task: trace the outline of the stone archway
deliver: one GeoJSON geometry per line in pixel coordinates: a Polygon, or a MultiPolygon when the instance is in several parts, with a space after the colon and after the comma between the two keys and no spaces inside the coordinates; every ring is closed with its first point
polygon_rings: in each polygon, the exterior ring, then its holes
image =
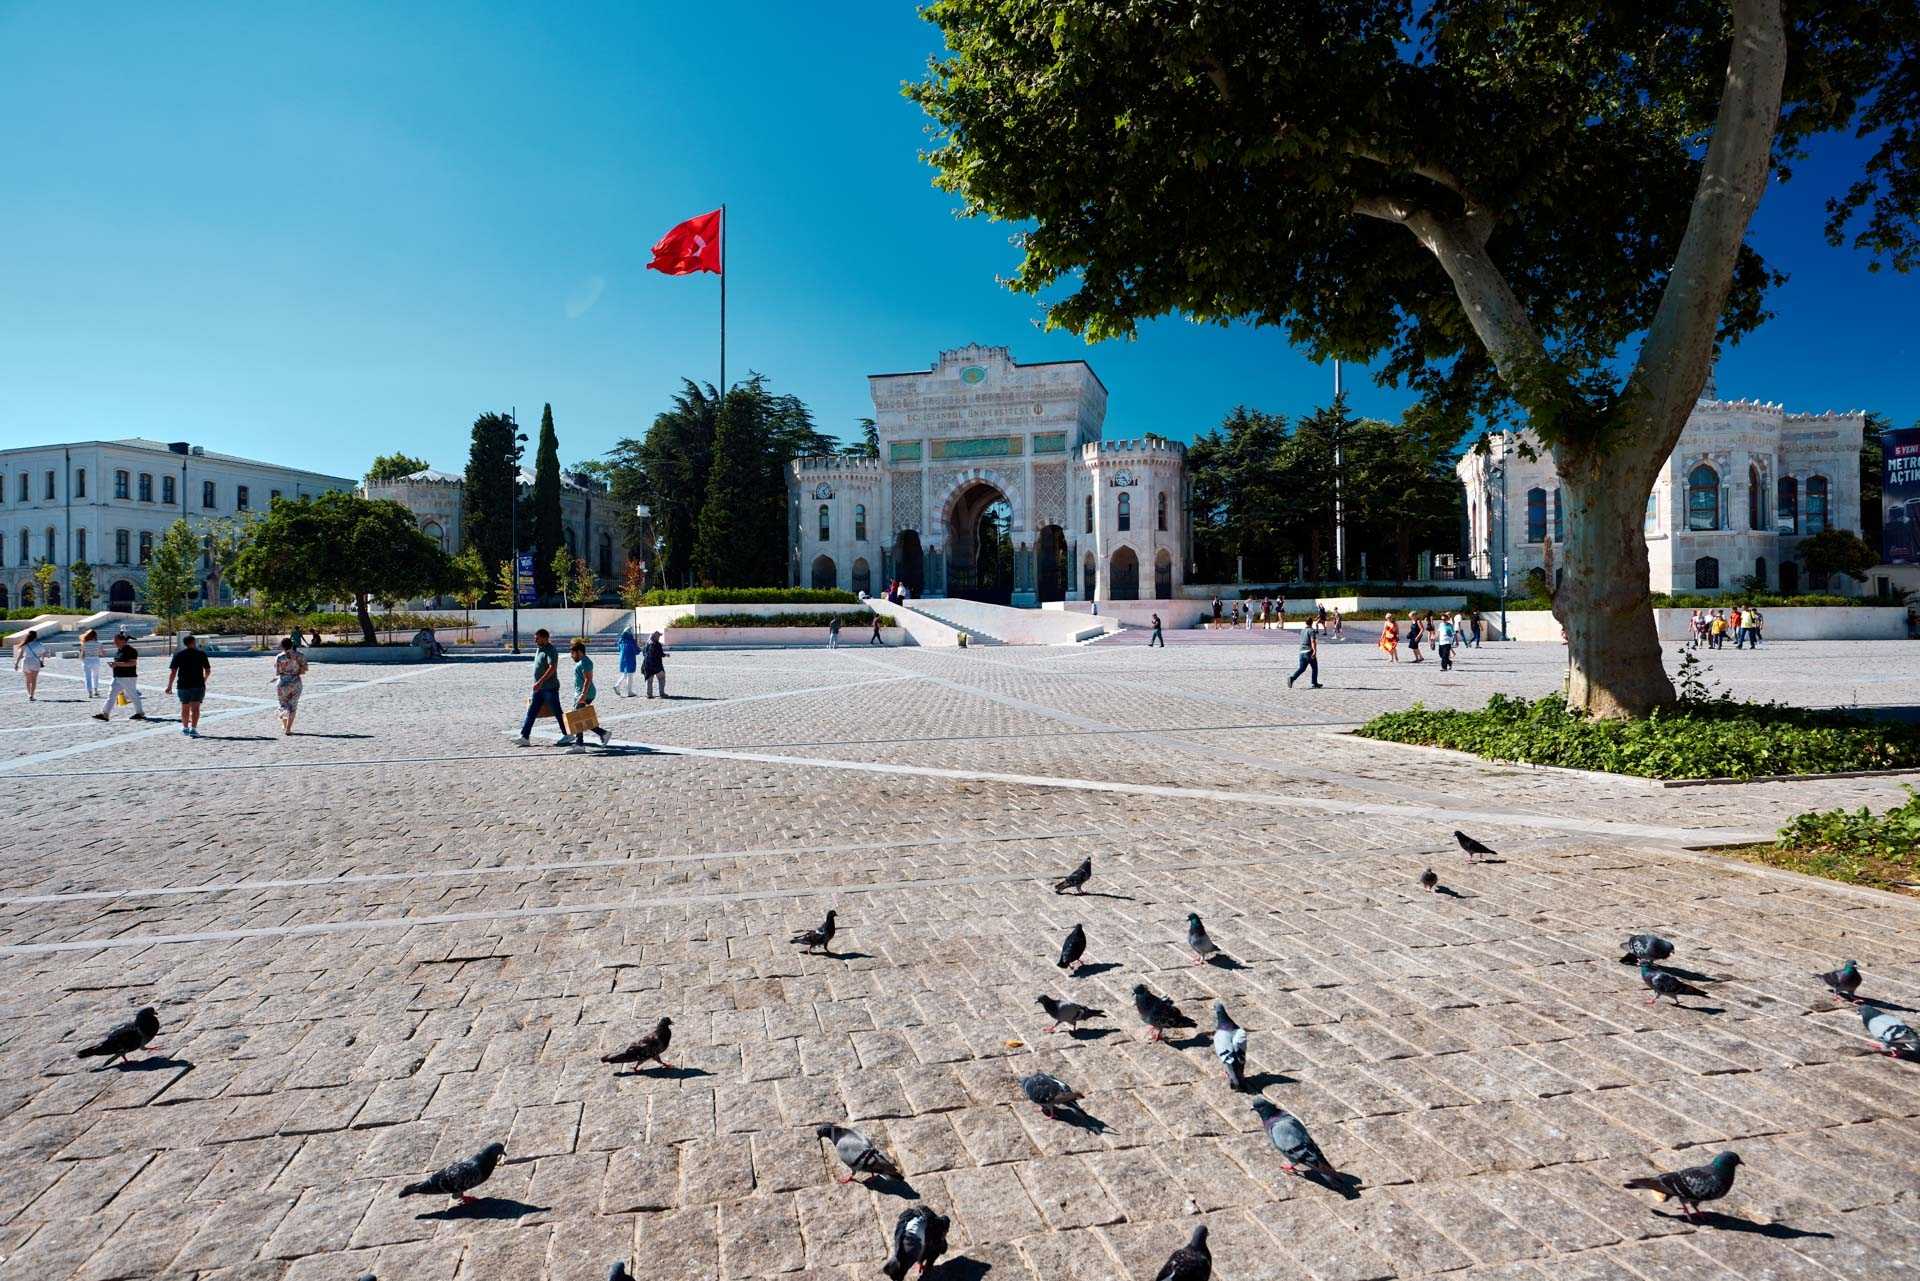
{"type": "Polygon", "coordinates": [[[1113,600],[1137,600],[1139,596],[1139,558],[1131,547],[1122,546],[1113,553],[1110,562],[1109,598],[1113,600]]]}
{"type": "Polygon", "coordinates": [[[851,589],[857,594],[871,595],[873,587],[869,562],[863,557],[853,560],[851,572],[851,589]]]}
{"type": "Polygon", "coordinates": [[[1036,549],[1037,568],[1036,579],[1036,593],[1038,601],[1045,602],[1066,600],[1067,591],[1068,550],[1064,531],[1059,525],[1047,525],[1039,531],[1036,549]]]}
{"type": "Polygon", "coordinates": [[[924,594],[924,555],[919,534],[915,529],[900,530],[896,537],[893,561],[893,576],[909,590],[913,597],[918,598],[924,594]]]}
{"type": "Polygon", "coordinates": [[[831,557],[823,554],[816,557],[812,563],[810,586],[815,589],[830,590],[837,587],[837,573],[835,563],[831,557]]]}
{"type": "Polygon", "coordinates": [[[122,578],[114,581],[109,590],[109,606],[111,610],[121,612],[130,612],[136,600],[136,591],[134,585],[129,580],[122,578]]]}
{"type": "Polygon", "coordinates": [[[990,480],[974,478],[958,484],[944,505],[947,556],[946,595],[1008,605],[1012,600],[1015,574],[1013,530],[1017,527],[1014,506],[1003,489],[990,480]]]}
{"type": "Polygon", "coordinates": [[[1171,599],[1173,595],[1172,580],[1172,559],[1169,549],[1161,548],[1156,552],[1154,571],[1154,595],[1156,599],[1171,599]]]}
{"type": "Polygon", "coordinates": [[[1080,599],[1084,601],[1096,600],[1097,576],[1097,561],[1094,553],[1090,550],[1085,552],[1083,557],[1080,599]]]}

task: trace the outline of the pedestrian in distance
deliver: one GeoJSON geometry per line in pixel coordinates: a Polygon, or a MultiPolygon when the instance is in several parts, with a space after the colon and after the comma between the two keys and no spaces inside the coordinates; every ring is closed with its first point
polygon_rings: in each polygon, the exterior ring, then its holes
{"type": "Polygon", "coordinates": [[[305,645],[301,626],[297,623],[292,628],[289,635],[286,639],[295,651],[303,649],[305,645]]]}
{"type": "Polygon", "coordinates": [[[164,693],[176,694],[180,707],[182,735],[197,738],[201,709],[210,672],[210,661],[191,632],[181,635],[181,648],[173,654],[169,664],[169,673],[164,693]]]}
{"type": "Polygon", "coordinates": [[[1319,633],[1310,617],[1303,620],[1299,652],[1299,660],[1295,671],[1286,682],[1291,689],[1300,674],[1311,672],[1311,687],[1315,689],[1322,688],[1319,678],[1317,651],[1319,633]]]}
{"type": "MultiPolygon", "coordinates": [[[[569,653],[573,664],[573,678],[575,687],[574,708],[576,712],[592,707],[597,693],[594,678],[594,666],[583,639],[575,638],[570,645],[569,653]]],[[[571,736],[570,751],[584,750],[586,729],[581,729],[571,736]]],[[[611,736],[605,728],[596,725],[594,731],[603,747],[607,746],[611,736]]]]}
{"type": "Polygon", "coordinates": [[[1165,648],[1165,643],[1163,633],[1162,621],[1157,612],[1151,615],[1151,625],[1152,629],[1148,645],[1150,647],[1158,646],[1165,648]]]}
{"type": "Polygon", "coordinates": [[[1243,617],[1244,623],[1244,630],[1250,632],[1253,628],[1255,619],[1254,615],[1255,607],[1254,602],[1248,601],[1245,605],[1243,617]]]}
{"type": "Polygon", "coordinates": [[[650,700],[655,697],[655,685],[657,681],[660,699],[668,698],[664,665],[664,648],[659,631],[653,631],[643,651],[640,671],[646,687],[646,698],[650,700]]]}
{"type": "Polygon", "coordinates": [[[1452,615],[1443,615],[1439,623],[1439,630],[1436,647],[1442,671],[1452,670],[1452,656],[1456,638],[1456,627],[1452,615]]]}
{"type": "Polygon", "coordinates": [[[885,643],[882,633],[882,618],[877,612],[873,614],[871,634],[868,645],[879,645],[885,648],[885,643]]]}
{"type": "Polygon", "coordinates": [[[29,629],[24,634],[23,638],[14,645],[13,665],[15,670],[23,670],[25,685],[30,702],[37,701],[37,682],[45,661],[44,645],[38,640],[37,630],[29,629]]]}
{"type": "Polygon", "coordinates": [[[1385,617],[1378,644],[1390,662],[1398,663],[1399,630],[1393,614],[1389,612],[1385,617]]]}
{"type": "Polygon", "coordinates": [[[1405,638],[1412,656],[1411,661],[1416,664],[1424,662],[1420,649],[1424,636],[1424,623],[1418,615],[1410,613],[1405,632],[1405,638]]]}
{"type": "Polygon", "coordinates": [[[80,648],[86,697],[91,698],[99,694],[101,647],[97,630],[90,628],[81,634],[80,648]]]}
{"type": "Polygon", "coordinates": [[[291,736],[299,702],[303,689],[303,679],[309,664],[290,635],[281,642],[280,651],[274,662],[274,682],[279,718],[283,727],[283,736],[291,736]]]}
{"type": "Polygon", "coordinates": [[[547,629],[541,628],[534,633],[536,649],[529,702],[518,741],[519,746],[529,746],[531,730],[542,712],[550,712],[560,731],[558,745],[565,745],[569,740],[561,707],[557,669],[558,657],[547,629]]]}
{"type": "Polygon", "coordinates": [[[1336,639],[1344,641],[1343,624],[1343,617],[1336,607],[1331,613],[1331,635],[1336,639]]]}
{"type": "Polygon", "coordinates": [[[837,649],[838,640],[842,624],[841,618],[837,615],[830,619],[828,627],[828,646],[829,650],[837,649]]]}
{"type": "Polygon", "coordinates": [[[1762,641],[1763,623],[1761,612],[1755,608],[1749,608],[1746,615],[1748,625],[1750,633],[1750,648],[1757,649],[1762,641]]]}
{"type": "Polygon", "coordinates": [[[630,625],[621,632],[618,644],[618,677],[613,688],[615,694],[631,698],[635,696],[634,686],[640,645],[630,625]]]}
{"type": "Polygon", "coordinates": [[[131,720],[146,720],[142,698],[137,679],[138,651],[132,646],[129,634],[122,628],[115,635],[115,647],[110,668],[112,679],[102,711],[93,715],[96,720],[108,721],[117,699],[125,698],[134,708],[131,720]]]}

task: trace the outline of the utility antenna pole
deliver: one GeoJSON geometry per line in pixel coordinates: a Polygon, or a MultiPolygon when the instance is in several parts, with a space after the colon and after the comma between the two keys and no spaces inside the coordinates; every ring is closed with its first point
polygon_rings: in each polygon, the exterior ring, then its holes
{"type": "Polygon", "coordinates": [[[1334,506],[1335,528],[1334,566],[1336,580],[1344,581],[1347,563],[1346,546],[1346,529],[1343,494],[1343,434],[1344,420],[1342,366],[1337,356],[1334,361],[1334,386],[1335,408],[1337,415],[1334,436],[1334,506]]]}

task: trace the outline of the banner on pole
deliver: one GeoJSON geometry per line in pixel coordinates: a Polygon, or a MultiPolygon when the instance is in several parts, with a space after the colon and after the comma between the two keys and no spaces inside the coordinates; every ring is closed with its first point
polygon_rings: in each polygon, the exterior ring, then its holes
{"type": "Polygon", "coordinates": [[[1920,564],[1920,428],[1887,429],[1882,436],[1884,463],[1882,500],[1882,557],[1888,564],[1920,564]]]}
{"type": "Polygon", "coordinates": [[[534,554],[530,552],[518,552],[516,556],[516,587],[517,603],[523,606],[537,605],[537,594],[534,579],[534,554]]]}

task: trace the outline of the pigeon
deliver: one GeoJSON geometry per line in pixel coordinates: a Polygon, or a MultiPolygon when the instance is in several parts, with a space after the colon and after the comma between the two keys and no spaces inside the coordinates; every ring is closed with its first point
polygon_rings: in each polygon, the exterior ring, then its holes
{"type": "Polygon", "coordinates": [[[1135,1007],[1143,1023],[1151,1029],[1150,1040],[1164,1040],[1163,1031],[1168,1028],[1194,1027],[1193,1020],[1182,1013],[1171,1000],[1155,994],[1145,984],[1136,984],[1132,990],[1135,1007]]]}
{"type": "Polygon", "coordinates": [[[505,1149],[505,1144],[494,1143],[487,1146],[473,1156],[449,1165],[424,1179],[401,1188],[398,1195],[403,1198],[411,1195],[439,1193],[456,1199],[462,1204],[473,1204],[474,1198],[467,1194],[491,1177],[505,1149]]]}
{"type": "Polygon", "coordinates": [[[1243,1089],[1247,1049],[1247,1032],[1233,1021],[1222,1002],[1216,1001],[1213,1007],[1216,1026],[1213,1036],[1213,1051],[1224,1067],[1230,1088],[1236,1091],[1243,1089]]]}
{"type": "Polygon", "coordinates": [[[607,1281],[634,1281],[625,1260],[617,1260],[610,1266],[607,1276],[607,1281]]]}
{"type": "Polygon", "coordinates": [[[1044,1115],[1050,1118],[1054,1117],[1056,1108],[1073,1106],[1083,1096],[1057,1078],[1047,1073],[1035,1073],[1020,1079],[1020,1086],[1027,1098],[1040,1107],[1044,1115]]]}
{"type": "Polygon", "coordinates": [[[651,1033],[617,1052],[603,1057],[602,1062],[613,1064],[631,1063],[638,1065],[650,1060],[657,1060],[662,1067],[670,1067],[663,1056],[671,1037],[671,1018],[661,1017],[651,1033]]]}
{"type": "Polygon", "coordinates": [[[1071,890],[1077,893],[1082,892],[1085,884],[1091,879],[1092,871],[1091,857],[1085,859],[1070,873],[1066,877],[1055,883],[1054,891],[1057,895],[1071,890]]]}
{"type": "Polygon", "coordinates": [[[1678,1005],[1680,996],[1703,997],[1707,995],[1703,990],[1682,981],[1667,971],[1655,969],[1649,962],[1642,961],[1639,966],[1640,977],[1652,994],[1649,999],[1649,1004],[1654,1004],[1663,996],[1671,998],[1674,1004],[1678,1005]]]}
{"type": "Polygon", "coordinates": [[[882,1270],[893,1281],[902,1281],[911,1266],[917,1263],[923,1276],[946,1250],[949,1219],[934,1212],[923,1204],[917,1204],[899,1215],[894,1228],[892,1251],[882,1270]]]}
{"type": "Polygon", "coordinates": [[[1419,876],[1419,883],[1422,888],[1430,892],[1437,892],[1439,882],[1437,874],[1429,867],[1419,876]]]}
{"type": "Polygon", "coordinates": [[[1221,950],[1210,938],[1198,914],[1190,912],[1188,916],[1187,945],[1195,955],[1194,965],[1202,964],[1221,954],[1221,950]]]}
{"type": "Polygon", "coordinates": [[[806,951],[829,950],[831,941],[836,932],[836,912],[830,908],[826,914],[822,925],[815,929],[801,931],[791,937],[790,942],[804,945],[806,951]]]}
{"type": "Polygon", "coordinates": [[[1064,939],[1056,966],[1071,973],[1077,970],[1086,949],[1086,935],[1083,925],[1077,923],[1064,939]]]}
{"type": "Polygon", "coordinates": [[[822,1124],[816,1127],[816,1135],[831,1142],[839,1159],[850,1171],[847,1177],[838,1180],[842,1183],[851,1183],[856,1175],[880,1175],[899,1179],[900,1173],[896,1165],[863,1134],[850,1128],[829,1124],[822,1124]]]}
{"type": "Polygon", "coordinates": [[[1456,830],[1453,837],[1467,855],[1469,864],[1482,859],[1496,857],[1498,853],[1483,843],[1467,835],[1463,832],[1456,830]]]}
{"type": "Polygon", "coordinates": [[[1044,994],[1037,998],[1038,1003],[1054,1023],[1045,1030],[1051,1034],[1061,1024],[1067,1024],[1070,1029],[1075,1028],[1080,1022],[1105,1015],[1104,1010],[1078,1004],[1071,1001],[1056,1000],[1044,994]]]}
{"type": "Polygon", "coordinates": [[[1862,978],[1856,960],[1847,960],[1839,969],[1817,975],[1818,979],[1828,986],[1837,999],[1845,1001],[1856,1000],[1856,993],[1862,978]]]}
{"type": "Polygon", "coordinates": [[[1657,935],[1641,933],[1629,936],[1624,945],[1620,963],[1631,964],[1661,961],[1672,956],[1674,948],[1671,942],[1657,935]]]}
{"type": "Polygon", "coordinates": [[[1741,1158],[1732,1151],[1719,1153],[1710,1163],[1651,1176],[1632,1179],[1623,1185],[1628,1189],[1657,1191],[1663,1201],[1670,1199],[1679,1200],[1689,1222],[1693,1221],[1699,1205],[1725,1196],[1732,1186],[1736,1169],[1741,1163],[1741,1158]]]}
{"type": "Polygon", "coordinates": [[[1174,1250],[1153,1281],[1209,1281],[1211,1274],[1211,1258],[1207,1243],[1208,1228],[1203,1224],[1194,1227],[1187,1244],[1174,1250]]]}
{"type": "Polygon", "coordinates": [[[128,1021],[112,1028],[97,1042],[78,1051],[77,1057],[107,1057],[112,1062],[148,1046],[158,1034],[160,1026],[156,1010],[152,1007],[143,1007],[128,1021]]]}
{"type": "Polygon", "coordinates": [[[1898,1058],[1903,1052],[1920,1054],[1920,1033],[1892,1015],[1866,1004],[1861,1010],[1863,1023],[1869,1036],[1880,1044],[1886,1053],[1898,1058]]]}
{"type": "Polygon", "coordinates": [[[1292,1114],[1263,1098],[1256,1098],[1251,1104],[1271,1144],[1282,1156],[1284,1166],[1288,1172],[1298,1174],[1304,1169],[1328,1179],[1337,1179],[1338,1175],[1299,1119],[1292,1114]]]}

